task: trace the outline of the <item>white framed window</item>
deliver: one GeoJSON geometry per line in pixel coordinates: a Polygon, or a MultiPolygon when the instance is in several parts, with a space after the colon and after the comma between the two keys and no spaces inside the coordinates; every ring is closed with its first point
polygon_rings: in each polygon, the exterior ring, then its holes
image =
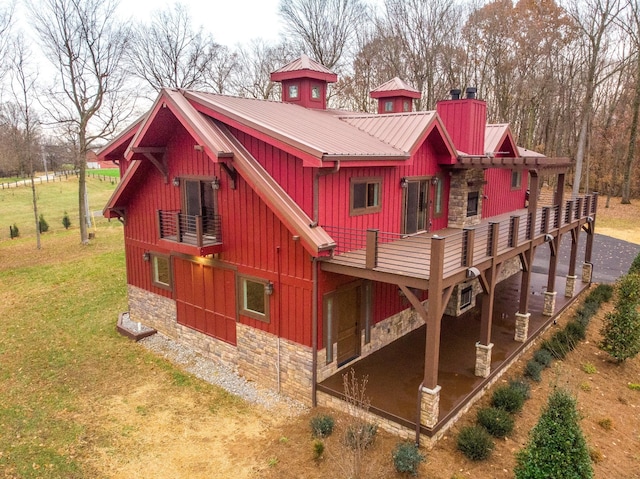
{"type": "Polygon", "coordinates": [[[272,284],[266,280],[255,278],[239,276],[239,299],[238,303],[239,307],[239,314],[255,319],[266,322],[270,322],[269,311],[269,297],[272,292],[272,284]]]}
{"type": "Polygon", "coordinates": [[[152,253],[151,255],[152,283],[157,287],[170,290],[172,289],[172,272],[170,256],[152,253]]]}

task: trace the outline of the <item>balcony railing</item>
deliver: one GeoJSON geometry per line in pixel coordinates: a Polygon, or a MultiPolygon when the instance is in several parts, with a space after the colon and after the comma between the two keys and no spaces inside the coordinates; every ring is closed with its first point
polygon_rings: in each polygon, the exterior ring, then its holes
{"type": "Polygon", "coordinates": [[[487,219],[477,226],[461,229],[449,229],[428,233],[421,233],[413,235],[404,235],[379,231],[374,229],[362,230],[325,226],[325,230],[333,237],[337,244],[332,261],[347,266],[405,274],[419,278],[427,278],[431,260],[431,243],[436,238],[445,240],[443,272],[445,276],[466,267],[481,263],[495,256],[503,255],[527,242],[564,228],[571,227],[595,214],[597,206],[597,195],[593,194],[565,201],[563,206],[545,206],[536,211],[535,222],[532,222],[532,214],[526,210],[519,210],[509,216],[505,215],[487,219]]]}
{"type": "Polygon", "coordinates": [[[219,215],[208,213],[204,215],[188,215],[184,214],[179,211],[164,211],[160,210],[158,213],[159,237],[171,241],[188,244],[199,247],[217,245],[222,244],[221,219],[219,215]]]}

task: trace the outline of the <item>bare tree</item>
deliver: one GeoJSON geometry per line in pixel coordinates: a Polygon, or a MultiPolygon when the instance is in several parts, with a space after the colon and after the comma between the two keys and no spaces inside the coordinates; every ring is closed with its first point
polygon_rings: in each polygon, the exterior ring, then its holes
{"type": "Polygon", "coordinates": [[[280,0],[279,12],[285,23],[285,30],[293,36],[294,40],[299,40],[304,48],[320,63],[330,69],[339,69],[349,46],[352,42],[360,26],[368,17],[368,6],[360,0],[280,0]]]}
{"type": "Polygon", "coordinates": [[[111,0],[43,0],[30,6],[35,29],[40,37],[45,54],[57,69],[57,84],[49,90],[47,111],[74,141],[76,148],[76,165],[79,171],[79,217],[81,244],[88,244],[87,220],[88,216],[86,190],[86,154],[96,139],[110,136],[117,126],[126,104],[121,94],[124,86],[124,76],[121,69],[124,52],[129,43],[130,33],[126,26],[117,24],[114,20],[117,3],[111,0]]]}
{"type": "Polygon", "coordinates": [[[8,66],[8,62],[4,61],[8,58],[8,51],[11,37],[10,32],[13,20],[14,5],[12,2],[0,9],[0,83],[7,71],[8,66]]]}
{"type": "Polygon", "coordinates": [[[32,194],[32,200],[36,234],[36,248],[41,250],[41,241],[36,189],[34,179],[34,158],[36,154],[37,142],[37,133],[39,122],[34,114],[33,103],[35,99],[36,80],[37,74],[30,72],[29,60],[31,53],[25,43],[24,37],[20,34],[13,40],[12,47],[13,57],[11,63],[12,90],[16,103],[23,134],[23,146],[22,154],[24,155],[29,172],[32,194]]]}
{"type": "Polygon", "coordinates": [[[139,23],[135,29],[128,53],[128,60],[132,73],[146,82],[155,90],[163,88],[200,89],[222,89],[221,79],[226,79],[236,60],[225,48],[215,43],[210,35],[204,34],[203,29],[194,30],[186,7],[180,3],[175,3],[170,9],[157,11],[152,14],[150,24],[139,23]]]}
{"type": "Polygon", "coordinates": [[[623,169],[623,179],[621,204],[630,204],[631,182],[631,172],[635,155],[638,132],[638,125],[640,114],[640,4],[638,0],[629,0],[628,18],[623,23],[632,45],[633,54],[632,58],[633,70],[632,68],[634,79],[632,117],[630,129],[628,147],[623,169]]]}
{"type": "Polygon", "coordinates": [[[576,197],[580,191],[584,160],[587,153],[588,136],[592,120],[594,95],[596,89],[615,68],[612,64],[615,59],[613,50],[616,46],[610,41],[611,31],[623,7],[621,0],[570,0],[567,8],[581,32],[581,42],[582,60],[584,65],[583,94],[582,99],[579,132],[577,139],[575,173],[572,193],[576,197]]]}

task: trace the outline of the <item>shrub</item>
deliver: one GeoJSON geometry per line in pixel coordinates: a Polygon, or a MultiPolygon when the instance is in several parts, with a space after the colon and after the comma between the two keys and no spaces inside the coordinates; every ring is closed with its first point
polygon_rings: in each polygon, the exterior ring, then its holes
{"type": "Polygon", "coordinates": [[[421,454],[418,448],[414,443],[406,442],[402,442],[397,444],[392,454],[394,465],[397,472],[402,473],[409,473],[414,476],[417,475],[419,464],[425,460],[425,456],[421,454]]]}
{"type": "Polygon", "coordinates": [[[477,422],[481,425],[493,436],[499,438],[503,438],[507,436],[512,432],[514,425],[514,420],[512,416],[504,410],[493,407],[487,407],[479,410],[477,414],[477,422]]]}
{"type": "Polygon", "coordinates": [[[507,386],[501,386],[494,391],[491,402],[492,406],[506,411],[510,413],[515,413],[520,411],[524,404],[525,398],[520,390],[507,386]]]}
{"type": "Polygon", "coordinates": [[[541,382],[541,373],[545,366],[541,364],[534,359],[530,359],[527,363],[525,367],[525,376],[531,379],[536,382],[541,382]]]}
{"type": "Polygon", "coordinates": [[[610,431],[613,427],[613,423],[611,419],[609,418],[604,418],[597,421],[598,425],[603,429],[607,431],[610,431]]]}
{"type": "Polygon", "coordinates": [[[19,237],[19,230],[15,222],[13,226],[9,225],[10,231],[10,237],[11,239],[19,237]]]}
{"type": "Polygon", "coordinates": [[[536,426],[532,429],[529,441],[526,447],[517,454],[517,464],[515,468],[515,479],[591,479],[593,475],[590,453],[578,422],[579,418],[575,400],[567,391],[557,390],[552,393],[546,406],[536,426]]]}
{"type": "Polygon", "coordinates": [[[39,214],[38,226],[40,233],[44,233],[48,231],[49,227],[49,226],[46,220],[44,219],[43,214],[39,214]]]}
{"type": "Polygon", "coordinates": [[[533,359],[545,367],[551,366],[550,365],[553,360],[553,355],[546,349],[538,349],[534,354],[533,359]]]}
{"type": "Polygon", "coordinates": [[[640,274],[640,252],[634,259],[632,262],[630,267],[628,271],[629,274],[640,274]]]}
{"type": "Polygon", "coordinates": [[[597,370],[595,366],[591,363],[587,362],[587,363],[582,364],[582,368],[585,373],[589,374],[593,374],[597,373],[597,370]]]}
{"type": "Polygon", "coordinates": [[[565,345],[555,336],[550,339],[546,340],[541,344],[541,348],[546,350],[556,359],[560,360],[564,359],[569,351],[565,345]]]}
{"type": "Polygon", "coordinates": [[[317,461],[321,459],[323,455],[325,447],[323,441],[319,439],[315,439],[313,442],[313,449],[314,459],[317,461]]]}
{"type": "Polygon", "coordinates": [[[509,387],[519,392],[525,400],[530,398],[530,386],[528,382],[524,378],[520,377],[521,378],[514,378],[509,380],[509,387]]]}
{"type": "Polygon", "coordinates": [[[492,438],[488,432],[483,427],[476,425],[463,427],[458,435],[457,444],[458,449],[468,458],[474,461],[480,461],[489,458],[494,447],[494,443],[492,438]]]}
{"type": "Polygon", "coordinates": [[[375,440],[375,437],[377,433],[377,426],[371,423],[365,422],[359,422],[361,423],[352,424],[348,426],[345,432],[345,443],[351,448],[355,450],[360,450],[365,449],[372,445],[375,440]]]}
{"type": "Polygon", "coordinates": [[[320,414],[311,418],[310,423],[311,428],[313,437],[320,438],[328,437],[332,434],[335,422],[333,418],[329,415],[324,414],[320,414]]]}
{"type": "Polygon", "coordinates": [[[62,220],[62,224],[66,230],[67,229],[71,226],[71,221],[67,212],[65,210],[62,220]]]}
{"type": "Polygon", "coordinates": [[[620,363],[634,357],[640,353],[640,314],[637,307],[640,302],[640,275],[624,275],[617,284],[617,298],[614,310],[606,315],[602,331],[603,339],[599,347],[620,363]]]}
{"type": "Polygon", "coordinates": [[[640,391],[640,384],[636,383],[628,383],[628,388],[632,390],[639,391],[640,391]]]}
{"type": "Polygon", "coordinates": [[[565,332],[569,338],[576,342],[583,341],[586,337],[586,330],[587,324],[574,320],[568,323],[565,328],[565,332]]]}

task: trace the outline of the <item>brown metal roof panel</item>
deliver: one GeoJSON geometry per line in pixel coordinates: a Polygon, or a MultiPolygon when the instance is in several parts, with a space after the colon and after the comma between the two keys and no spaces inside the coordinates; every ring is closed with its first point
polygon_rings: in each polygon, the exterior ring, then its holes
{"type": "Polygon", "coordinates": [[[185,91],[184,95],[189,99],[226,117],[322,160],[324,155],[361,156],[400,158],[406,156],[403,151],[374,137],[366,132],[353,127],[334,116],[326,113],[289,104],[271,101],[242,98],[201,92],[185,91]]]}
{"type": "Polygon", "coordinates": [[[509,124],[487,124],[485,130],[485,152],[496,152],[499,147],[502,140],[507,133],[509,128],[509,124]]]}
{"type": "Polygon", "coordinates": [[[292,72],[296,72],[302,70],[306,70],[331,75],[335,75],[335,73],[318,62],[310,58],[306,54],[302,54],[301,56],[273,72],[272,75],[281,73],[292,72]]]}

